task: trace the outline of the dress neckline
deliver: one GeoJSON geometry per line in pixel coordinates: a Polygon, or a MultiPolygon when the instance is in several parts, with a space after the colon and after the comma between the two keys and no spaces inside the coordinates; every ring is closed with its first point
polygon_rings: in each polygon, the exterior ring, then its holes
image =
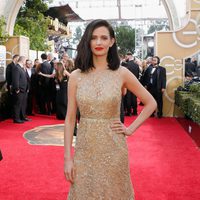
{"type": "Polygon", "coordinates": [[[95,75],[96,74],[100,74],[105,72],[109,72],[111,70],[108,68],[100,70],[93,70],[89,71],[89,74],[95,75]]]}

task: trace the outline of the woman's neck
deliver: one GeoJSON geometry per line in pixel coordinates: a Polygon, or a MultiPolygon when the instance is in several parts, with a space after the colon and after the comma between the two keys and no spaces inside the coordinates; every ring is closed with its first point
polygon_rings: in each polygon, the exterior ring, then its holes
{"type": "Polygon", "coordinates": [[[103,56],[100,56],[96,57],[98,56],[93,56],[93,62],[95,69],[95,70],[100,71],[101,70],[108,69],[108,65],[107,58],[103,56]]]}

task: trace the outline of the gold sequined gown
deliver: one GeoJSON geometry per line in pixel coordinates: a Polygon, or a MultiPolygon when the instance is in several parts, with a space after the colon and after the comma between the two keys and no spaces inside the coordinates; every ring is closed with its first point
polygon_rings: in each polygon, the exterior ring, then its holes
{"type": "Polygon", "coordinates": [[[120,113],[121,91],[122,83],[120,79],[119,70],[121,69],[115,70],[117,71],[106,70],[98,72],[80,73],[78,78],[77,97],[78,106],[80,110],[81,117],[78,129],[77,138],[75,149],[74,161],[76,172],[75,181],[73,185],[71,185],[70,191],[68,196],[68,200],[134,200],[132,185],[130,178],[129,166],[126,139],[124,135],[115,133],[111,130],[110,126],[113,119],[119,119],[120,113]]]}

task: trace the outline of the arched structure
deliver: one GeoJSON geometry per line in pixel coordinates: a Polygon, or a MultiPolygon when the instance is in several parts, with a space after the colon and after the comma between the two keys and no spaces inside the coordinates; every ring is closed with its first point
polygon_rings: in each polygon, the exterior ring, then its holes
{"type": "MultiPolygon", "coordinates": [[[[22,5],[24,1],[25,0],[1,0],[0,11],[0,17],[1,15],[5,16],[7,25],[6,29],[10,36],[11,35],[12,37],[15,22],[17,14],[18,14],[19,10],[22,5]]],[[[176,28],[180,27],[180,22],[176,11],[176,7],[174,5],[173,1],[169,0],[162,0],[164,6],[169,19],[170,28],[171,30],[175,30],[176,28]]]]}
{"type": "Polygon", "coordinates": [[[170,30],[175,30],[180,27],[180,18],[178,16],[176,8],[173,1],[169,0],[162,0],[164,6],[168,17],[169,22],[170,30]]]}
{"type": "Polygon", "coordinates": [[[1,15],[5,17],[7,26],[6,25],[6,30],[9,34],[11,37],[13,34],[13,32],[16,18],[20,8],[21,8],[22,4],[23,4],[24,0],[1,0],[0,11],[0,17],[1,15]]]}

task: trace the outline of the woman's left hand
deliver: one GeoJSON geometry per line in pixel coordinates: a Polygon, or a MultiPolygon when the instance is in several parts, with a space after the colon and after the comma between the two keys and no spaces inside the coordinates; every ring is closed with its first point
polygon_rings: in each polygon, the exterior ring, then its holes
{"type": "Polygon", "coordinates": [[[111,127],[112,131],[113,131],[118,134],[124,134],[126,136],[130,136],[132,134],[126,126],[119,120],[114,120],[111,125],[111,127]]]}

